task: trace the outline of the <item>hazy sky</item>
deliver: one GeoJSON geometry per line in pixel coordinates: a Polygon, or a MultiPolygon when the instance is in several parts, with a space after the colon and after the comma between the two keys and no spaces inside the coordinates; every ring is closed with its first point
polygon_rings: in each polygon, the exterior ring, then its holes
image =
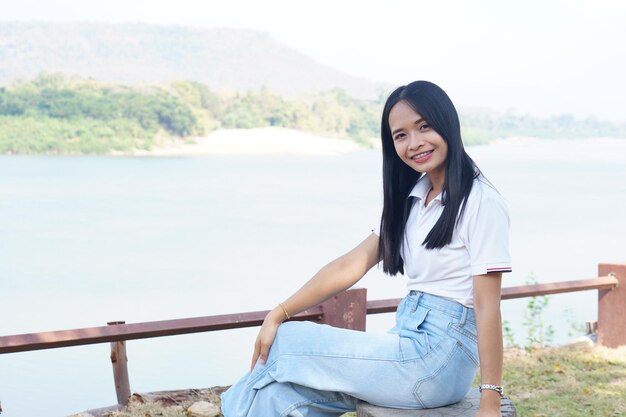
{"type": "Polygon", "coordinates": [[[399,85],[417,79],[427,79],[442,85],[458,105],[484,106],[502,110],[512,108],[535,114],[573,113],[578,116],[591,115],[610,120],[626,121],[626,0],[532,0],[520,1],[492,0],[442,1],[294,0],[178,0],[174,1],[160,0],[0,0],[0,20],[22,20],[136,22],[188,25],[202,27],[234,27],[259,29],[270,33],[275,38],[320,62],[348,73],[399,85]]]}

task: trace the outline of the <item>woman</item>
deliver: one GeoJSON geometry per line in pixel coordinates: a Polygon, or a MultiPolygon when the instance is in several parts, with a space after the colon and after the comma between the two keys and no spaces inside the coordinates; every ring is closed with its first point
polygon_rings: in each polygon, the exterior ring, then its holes
{"type": "Polygon", "coordinates": [[[502,198],[480,172],[463,148],[457,112],[445,91],[430,82],[417,81],[393,91],[385,104],[382,120],[384,206],[378,235],[373,233],[351,251],[326,265],[300,289],[268,314],[257,337],[250,372],[222,395],[224,417],[335,416],[354,410],[358,399],[382,406],[397,408],[433,408],[457,402],[467,394],[479,364],[482,378],[479,417],[499,416],[502,372],[502,342],[500,308],[501,274],[511,270],[508,249],[508,213],[502,198]],[[395,327],[383,335],[334,328],[307,322],[284,322],[294,315],[318,304],[352,286],[380,261],[386,274],[407,274],[409,293],[398,306],[395,327]]]}

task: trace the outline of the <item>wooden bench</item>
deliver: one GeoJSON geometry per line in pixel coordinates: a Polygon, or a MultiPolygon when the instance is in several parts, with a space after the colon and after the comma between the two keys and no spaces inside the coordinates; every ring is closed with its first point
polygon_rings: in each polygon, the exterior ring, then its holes
{"type": "MultiPolygon", "coordinates": [[[[480,398],[480,394],[478,389],[472,389],[462,401],[448,406],[432,409],[412,410],[394,409],[375,406],[364,402],[357,403],[357,417],[473,417],[478,409],[480,398]]],[[[501,411],[502,417],[516,417],[516,410],[509,398],[503,397],[501,401],[501,411]]]]}

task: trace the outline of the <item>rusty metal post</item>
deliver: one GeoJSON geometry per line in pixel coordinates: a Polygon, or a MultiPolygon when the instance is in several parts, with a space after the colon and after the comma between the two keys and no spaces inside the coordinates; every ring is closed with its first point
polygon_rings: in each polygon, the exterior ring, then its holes
{"type": "MultiPolygon", "coordinates": [[[[116,342],[111,342],[111,360],[113,369],[113,373],[118,405],[124,406],[128,404],[131,395],[127,363],[127,356],[126,352],[125,341],[120,341],[116,342]]],[[[112,322],[108,322],[107,325],[113,325],[124,324],[124,321],[116,321],[112,322]]]]}
{"type": "Polygon", "coordinates": [[[367,302],[367,291],[364,287],[345,291],[335,296],[321,304],[323,315],[321,322],[336,327],[365,331],[366,326],[367,302]]]}
{"type": "Polygon", "coordinates": [[[615,348],[626,344],[626,264],[599,264],[599,276],[605,276],[610,274],[614,274],[618,281],[618,287],[611,289],[598,290],[598,336],[597,340],[600,345],[615,348]]]}

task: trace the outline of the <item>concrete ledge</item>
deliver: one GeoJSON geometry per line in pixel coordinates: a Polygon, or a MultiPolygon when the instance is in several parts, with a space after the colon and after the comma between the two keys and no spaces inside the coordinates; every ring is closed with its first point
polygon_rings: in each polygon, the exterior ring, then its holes
{"type": "MultiPolygon", "coordinates": [[[[411,410],[394,409],[374,406],[364,402],[359,402],[357,406],[357,417],[473,417],[478,409],[480,398],[479,390],[477,388],[471,390],[463,400],[455,404],[443,407],[433,409],[411,410]]],[[[501,401],[501,409],[502,417],[516,417],[516,410],[509,398],[504,397],[501,401]]]]}

